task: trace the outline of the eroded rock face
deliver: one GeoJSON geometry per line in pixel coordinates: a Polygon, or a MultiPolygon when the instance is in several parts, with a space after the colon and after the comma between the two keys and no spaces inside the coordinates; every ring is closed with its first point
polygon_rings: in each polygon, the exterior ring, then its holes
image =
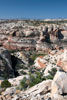
{"type": "Polygon", "coordinates": [[[44,63],[45,61],[44,62],[43,56],[41,56],[37,58],[34,63],[35,63],[34,66],[39,69],[42,68],[46,68],[46,64],[44,63]]]}
{"type": "MultiPolygon", "coordinates": [[[[67,32],[65,28],[65,25],[48,24],[44,24],[44,25],[40,24],[39,26],[34,25],[30,25],[34,23],[34,21],[29,25],[30,22],[26,23],[23,21],[16,21],[9,22],[11,21],[1,24],[0,22],[0,46],[2,46],[5,48],[1,48],[0,49],[0,77],[1,77],[7,78],[11,77],[8,80],[11,84],[13,87],[8,88],[0,97],[0,99],[7,100],[28,100],[67,100],[67,96],[66,97],[62,95],[67,95],[67,75],[66,71],[67,73],[67,53],[63,52],[63,54],[61,51],[59,55],[58,51],[59,47],[61,47],[65,46],[64,43],[65,45],[64,41],[67,40],[67,32]],[[56,76],[54,78],[53,80],[49,80],[43,81],[25,91],[21,90],[18,91],[16,87],[20,85],[20,81],[25,77],[27,76],[27,78],[30,71],[30,67],[35,67],[40,69],[41,72],[44,67],[45,69],[42,76],[46,77],[49,76],[53,68],[55,69],[52,71],[56,71],[62,69],[65,71],[65,72],[58,71],[56,74],[54,73],[51,74],[56,76]],[[42,51],[47,53],[48,55],[47,55],[43,57],[41,56],[36,58],[35,63],[34,65],[31,65],[29,59],[29,58],[31,55],[35,55],[35,52],[38,53],[36,52],[40,50],[41,54],[42,52],[42,51]],[[12,51],[11,52],[11,57],[9,51],[7,50],[14,50],[12,51]],[[15,78],[11,78],[14,75],[16,75],[15,78]],[[24,75],[24,72],[26,72],[26,75],[24,75]],[[52,94],[52,99],[51,96],[51,92],[52,94]],[[48,54],[48,51],[49,52],[51,53],[48,54]],[[25,53],[29,52],[28,53],[28,54],[25,53]],[[61,43],[63,42],[64,44],[61,43]],[[14,71],[13,69],[14,66],[14,71]],[[40,26],[42,25],[42,27],[40,26]],[[24,49],[24,53],[23,51],[24,49]],[[32,52],[33,50],[34,52],[32,52]],[[58,58],[59,56],[59,60],[58,58]],[[52,87],[51,85],[52,83],[52,87]]],[[[2,79],[0,78],[0,84],[4,79],[2,78],[2,79]]],[[[67,24],[66,27],[67,29],[67,24]]],[[[66,45],[67,47],[67,44],[66,45]]]]}
{"type": "Polygon", "coordinates": [[[9,51],[8,53],[8,49],[7,51],[6,49],[1,47],[0,50],[0,77],[4,77],[4,78],[8,77],[13,76],[13,71],[11,63],[11,57],[9,51]]]}
{"type": "MultiPolygon", "coordinates": [[[[63,26],[54,24],[46,24],[41,26],[41,25],[37,27],[37,26],[30,25],[27,23],[24,22],[26,21],[15,21],[17,22],[13,21],[8,21],[8,24],[7,22],[3,24],[0,24],[0,37],[1,35],[0,41],[0,45],[8,49],[15,50],[17,49],[22,50],[20,49],[25,49],[30,50],[33,46],[33,50],[34,49],[38,49],[37,48],[37,44],[38,46],[40,45],[40,46],[39,50],[45,51],[44,50],[43,48],[45,47],[46,49],[48,49],[46,45],[46,47],[45,46],[42,47],[41,45],[44,44],[43,45],[46,43],[43,42],[50,43],[58,43],[58,40],[66,40],[67,38],[66,32],[65,28],[63,26]],[[22,39],[26,39],[25,40],[25,41],[28,40],[26,41],[33,39],[35,40],[32,40],[36,42],[35,44],[31,43],[27,44],[29,43],[26,43],[25,44],[21,41],[24,41],[22,39]],[[30,48],[28,47],[30,46],[28,45],[32,45],[30,48]],[[33,45],[35,45],[36,45],[34,48],[33,45]],[[10,36],[12,36],[11,38],[10,40],[10,36]],[[64,28],[64,31],[61,30],[63,30],[64,28]],[[26,47],[24,46],[27,45],[26,47]],[[21,38],[22,38],[21,40],[20,38],[21,38]],[[39,44],[40,42],[41,44],[39,44]],[[20,43],[19,41],[20,40],[20,43]]],[[[51,45],[49,44],[47,44],[47,45],[51,45]]]]}
{"type": "Polygon", "coordinates": [[[62,39],[67,40],[67,31],[61,31],[61,35],[62,34],[64,38],[62,39]]]}
{"type": "Polygon", "coordinates": [[[66,73],[67,71],[67,49],[64,49],[64,52],[58,57],[57,62],[57,66],[61,67],[61,69],[63,69],[66,73]]]}
{"type": "Polygon", "coordinates": [[[44,81],[34,86],[26,91],[24,92],[27,94],[33,95],[42,94],[42,95],[47,93],[47,92],[51,90],[51,86],[52,80],[48,80],[44,81]]]}
{"type": "Polygon", "coordinates": [[[18,76],[18,77],[7,80],[11,83],[12,86],[19,86],[20,85],[20,81],[26,76],[23,75],[22,76],[18,76]]]}
{"type": "Polygon", "coordinates": [[[54,30],[54,26],[52,25],[51,24],[48,28],[48,32],[52,32],[54,30]]]}
{"type": "Polygon", "coordinates": [[[52,95],[58,94],[61,95],[67,94],[67,73],[60,71],[58,71],[55,76],[52,82],[52,88],[51,86],[52,91],[52,95]]]}
{"type": "Polygon", "coordinates": [[[48,27],[46,25],[40,33],[40,37],[39,42],[50,42],[50,36],[48,32],[48,27]]]}
{"type": "Polygon", "coordinates": [[[21,38],[13,37],[9,37],[7,41],[3,43],[3,47],[9,50],[26,50],[24,49],[28,50],[31,49],[35,49],[37,47],[35,46],[36,42],[35,39],[31,39],[21,38]]]}

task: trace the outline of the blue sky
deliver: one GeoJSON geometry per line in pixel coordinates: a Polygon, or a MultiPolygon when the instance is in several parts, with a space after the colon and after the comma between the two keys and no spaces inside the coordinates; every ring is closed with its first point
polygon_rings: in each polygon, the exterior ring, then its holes
{"type": "Polygon", "coordinates": [[[48,18],[46,19],[51,18],[67,18],[67,0],[0,0],[0,19],[5,19],[3,18],[8,19],[10,19],[15,18],[13,19],[18,18],[23,18],[38,19],[44,19],[48,18]]]}

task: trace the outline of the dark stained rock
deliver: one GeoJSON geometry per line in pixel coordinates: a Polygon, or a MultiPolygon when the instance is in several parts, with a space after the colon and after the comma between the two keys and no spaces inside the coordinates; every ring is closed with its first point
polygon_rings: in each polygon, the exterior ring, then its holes
{"type": "Polygon", "coordinates": [[[8,53],[8,49],[7,51],[6,49],[1,47],[0,50],[0,77],[8,78],[14,76],[12,67],[11,62],[11,57],[9,51],[8,53]]]}

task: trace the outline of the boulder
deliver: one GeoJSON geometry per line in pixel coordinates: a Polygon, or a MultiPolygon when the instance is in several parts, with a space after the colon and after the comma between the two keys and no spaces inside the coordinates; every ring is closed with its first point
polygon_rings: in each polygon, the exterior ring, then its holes
{"type": "Polygon", "coordinates": [[[67,40],[67,31],[61,31],[61,33],[64,37],[64,40],[67,40]]]}
{"type": "Polygon", "coordinates": [[[52,82],[51,91],[52,91],[52,95],[58,94],[61,95],[67,94],[67,73],[61,71],[57,71],[57,72],[52,82]]]}
{"type": "Polygon", "coordinates": [[[16,91],[16,87],[9,87],[11,88],[7,88],[3,95],[11,95],[15,93],[16,91]]]}
{"type": "Polygon", "coordinates": [[[52,80],[45,80],[47,81],[42,81],[42,82],[34,86],[26,91],[24,92],[27,94],[33,95],[42,94],[42,95],[45,94],[51,90],[51,86],[52,80]]]}
{"type": "Polygon", "coordinates": [[[67,72],[67,49],[64,49],[64,52],[58,57],[56,65],[58,66],[66,72],[67,72]]]}
{"type": "Polygon", "coordinates": [[[67,100],[67,96],[57,95],[53,95],[55,96],[51,97],[51,100],[67,100]]]}

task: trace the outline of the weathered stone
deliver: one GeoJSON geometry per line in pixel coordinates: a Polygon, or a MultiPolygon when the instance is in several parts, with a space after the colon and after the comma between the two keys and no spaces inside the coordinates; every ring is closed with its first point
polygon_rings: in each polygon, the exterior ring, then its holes
{"type": "Polygon", "coordinates": [[[4,95],[11,95],[15,93],[16,91],[16,87],[10,87],[12,88],[7,88],[5,92],[4,91],[4,95]]]}
{"type": "Polygon", "coordinates": [[[64,49],[64,52],[58,57],[57,62],[57,66],[58,66],[66,72],[67,72],[67,49],[64,49]]]}
{"type": "Polygon", "coordinates": [[[51,90],[51,86],[52,80],[47,80],[45,81],[44,81],[36,85],[29,89],[24,93],[32,95],[42,94],[42,95],[46,93],[51,90]]]}
{"type": "Polygon", "coordinates": [[[52,88],[52,95],[57,94],[58,94],[62,95],[67,94],[67,84],[66,86],[67,82],[67,73],[59,71],[58,71],[55,76],[53,80],[51,90],[52,88]]]}

